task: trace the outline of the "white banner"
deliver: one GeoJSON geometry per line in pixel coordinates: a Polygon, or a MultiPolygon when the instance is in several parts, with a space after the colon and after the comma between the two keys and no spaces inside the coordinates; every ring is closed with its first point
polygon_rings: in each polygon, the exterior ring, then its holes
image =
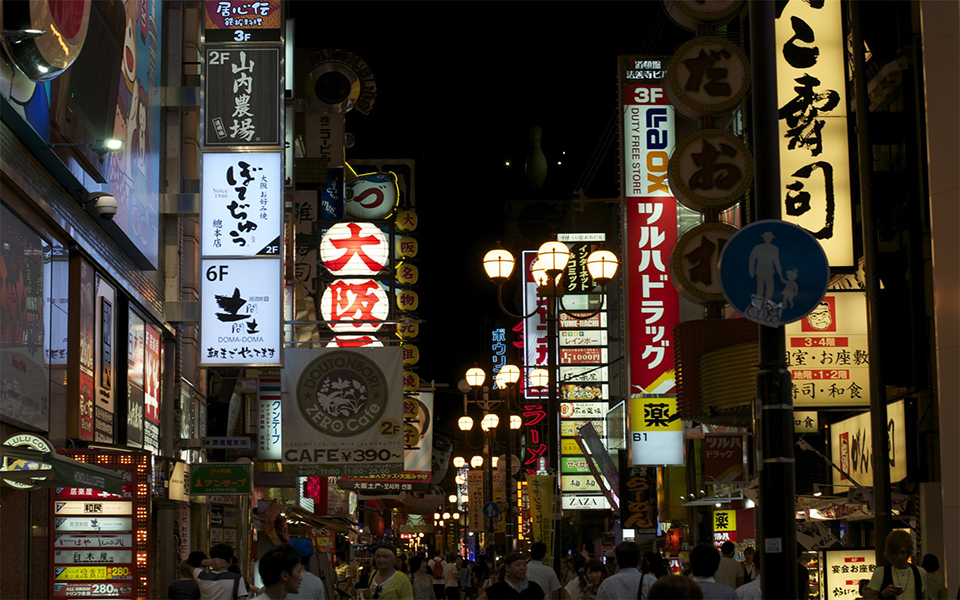
{"type": "Polygon", "coordinates": [[[282,430],[283,464],[293,466],[310,466],[314,476],[365,476],[399,472],[403,470],[404,452],[402,352],[398,347],[386,348],[316,349],[293,349],[286,351],[285,367],[282,371],[283,389],[290,397],[283,407],[282,430]]]}

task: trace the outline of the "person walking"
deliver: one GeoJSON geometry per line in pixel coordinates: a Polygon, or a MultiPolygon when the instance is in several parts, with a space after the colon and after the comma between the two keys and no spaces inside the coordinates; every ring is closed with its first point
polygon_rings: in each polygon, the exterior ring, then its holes
{"type": "Polygon", "coordinates": [[[690,559],[693,579],[701,588],[704,600],[738,600],[735,591],[732,587],[717,582],[714,576],[720,564],[721,557],[720,553],[715,547],[708,545],[700,545],[691,550],[690,559]]]}
{"type": "Polygon", "coordinates": [[[303,568],[298,551],[288,544],[284,544],[267,551],[259,562],[258,570],[263,584],[260,594],[256,596],[253,600],[283,600],[291,594],[295,594],[300,590],[303,568]]]}
{"type": "Polygon", "coordinates": [[[443,570],[444,597],[448,600],[460,600],[460,576],[459,569],[456,563],[457,557],[455,554],[448,554],[443,570]]]}
{"type": "Polygon", "coordinates": [[[743,584],[743,568],[738,562],[733,559],[736,547],[734,543],[726,540],[721,546],[721,558],[720,563],[714,576],[716,582],[735,589],[743,584]]]}
{"type": "Polygon", "coordinates": [[[949,596],[948,590],[943,584],[941,580],[940,565],[938,558],[934,555],[929,553],[924,555],[920,565],[926,573],[926,579],[924,583],[925,590],[924,597],[927,600],[947,600],[949,596]]]}
{"type": "Polygon", "coordinates": [[[409,562],[414,600],[437,600],[434,589],[433,579],[432,575],[428,572],[426,559],[422,556],[412,556],[409,562]]]}
{"type": "Polygon", "coordinates": [[[759,577],[759,556],[755,556],[752,560],[751,566],[753,566],[756,574],[756,576],[747,583],[739,587],[735,591],[739,600],[762,600],[762,596],[761,581],[759,577]]]}
{"type": "Polygon", "coordinates": [[[615,551],[616,561],[619,568],[618,572],[604,580],[600,585],[596,594],[596,600],[620,600],[636,598],[641,585],[642,575],[638,569],[640,556],[640,548],[634,541],[625,541],[616,546],[615,551]]]}
{"type": "Polygon", "coordinates": [[[370,586],[365,596],[368,600],[413,600],[413,591],[410,579],[398,571],[396,567],[397,554],[396,550],[392,545],[385,543],[379,546],[375,552],[373,560],[376,571],[370,581],[370,586]]]}
{"type": "Polygon", "coordinates": [[[744,549],[744,560],[742,564],[744,575],[744,583],[748,583],[755,580],[759,576],[759,572],[755,558],[756,554],[756,548],[749,546],[744,549]]]}
{"type": "Polygon", "coordinates": [[[428,568],[434,580],[434,587],[436,598],[445,598],[445,587],[443,575],[444,562],[439,552],[436,552],[433,558],[428,563],[428,568]]]}
{"type": "Polygon", "coordinates": [[[478,600],[543,600],[545,596],[543,589],[536,583],[529,580],[526,576],[528,565],[525,557],[516,551],[507,555],[504,561],[505,576],[502,580],[490,585],[478,600]]]}
{"type": "Polygon", "coordinates": [[[555,570],[543,564],[542,561],[546,554],[547,549],[545,543],[541,541],[537,541],[532,544],[530,551],[531,560],[527,563],[527,577],[532,581],[537,583],[543,590],[549,600],[559,600],[561,584],[555,570]]]}
{"type": "Polygon", "coordinates": [[[910,534],[902,530],[894,530],[887,536],[883,555],[890,564],[877,567],[864,593],[864,598],[895,598],[899,600],[922,600],[924,596],[926,574],[923,569],[908,562],[909,557],[913,555],[914,546],[910,534]]]}
{"type": "Polygon", "coordinates": [[[168,600],[200,600],[201,596],[199,587],[193,576],[193,568],[188,562],[181,562],[178,568],[179,578],[173,581],[168,585],[167,594],[168,600]]]}
{"type": "Polygon", "coordinates": [[[193,576],[197,583],[201,593],[201,600],[242,600],[248,597],[248,591],[241,575],[228,571],[234,554],[232,546],[225,544],[217,544],[210,549],[210,558],[201,561],[201,566],[193,568],[193,576]]]}

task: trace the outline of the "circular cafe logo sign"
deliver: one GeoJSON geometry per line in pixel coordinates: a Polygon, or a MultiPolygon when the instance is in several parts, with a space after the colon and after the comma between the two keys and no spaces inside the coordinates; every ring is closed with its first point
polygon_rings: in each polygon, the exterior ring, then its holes
{"type": "Polygon", "coordinates": [[[309,363],[300,376],[296,390],[297,403],[304,418],[314,429],[325,434],[338,437],[355,436],[377,425],[378,417],[385,411],[388,395],[386,379],[377,364],[364,355],[346,351],[325,353],[309,363]]]}
{"type": "MultiPolygon", "coordinates": [[[[30,434],[16,434],[9,437],[2,444],[6,446],[24,447],[44,453],[54,451],[52,445],[42,437],[30,434]]],[[[4,457],[0,466],[0,471],[29,471],[43,469],[49,465],[41,463],[8,457],[4,457]]],[[[5,483],[13,487],[24,489],[35,489],[36,485],[19,481],[4,479],[5,483]]]]}

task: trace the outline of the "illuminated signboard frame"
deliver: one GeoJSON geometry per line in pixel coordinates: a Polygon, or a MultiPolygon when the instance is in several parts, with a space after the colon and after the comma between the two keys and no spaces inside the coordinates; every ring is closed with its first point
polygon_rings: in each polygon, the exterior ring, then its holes
{"type": "Polygon", "coordinates": [[[56,529],[57,520],[65,518],[57,512],[57,506],[64,503],[59,498],[77,498],[85,495],[70,493],[77,488],[55,488],[55,500],[51,503],[49,529],[50,533],[49,554],[50,564],[61,570],[61,578],[51,577],[49,592],[51,598],[64,596],[74,590],[89,590],[92,596],[112,595],[120,597],[149,598],[151,594],[153,565],[150,550],[153,544],[150,481],[152,454],[143,451],[125,452],[84,449],[64,449],[59,453],[75,460],[122,472],[125,489],[128,484],[133,492],[129,498],[92,490],[93,499],[80,502],[69,501],[70,504],[109,505],[115,511],[120,503],[130,503],[129,517],[104,517],[104,519],[129,519],[131,523],[129,531],[119,531],[64,533],[56,529]],[[84,561],[81,553],[81,564],[74,560],[75,552],[86,552],[102,558],[101,552],[108,552],[105,562],[84,561]],[[123,564],[115,562],[115,558],[128,556],[122,551],[129,551],[131,561],[123,564]],[[76,544],[71,548],[60,538],[69,538],[76,544]],[[64,560],[63,551],[71,551],[70,560],[64,560]],[[122,579],[111,576],[119,570],[123,570],[122,579]],[[92,579],[100,574],[111,577],[105,579],[92,579]]]}
{"type": "Polygon", "coordinates": [[[625,215],[623,238],[628,249],[623,272],[627,274],[627,326],[630,342],[626,349],[628,360],[630,394],[647,393],[665,394],[675,391],[673,328],[679,323],[679,296],[669,277],[670,253],[678,238],[679,209],[667,183],[669,156],[675,144],[674,109],[667,98],[665,78],[669,57],[621,56],[619,68],[620,105],[622,118],[620,128],[623,211],[625,215]]]}
{"type": "Polygon", "coordinates": [[[672,418],[678,412],[678,402],[676,397],[643,397],[630,399],[631,459],[633,465],[650,466],[684,466],[684,428],[681,418],[672,418]]]}
{"type": "Polygon", "coordinates": [[[847,38],[844,32],[840,0],[829,0],[820,9],[801,2],[789,3],[776,20],[777,71],[778,105],[781,115],[779,122],[779,151],[782,219],[807,229],[818,238],[832,268],[855,268],[846,91],[847,38]],[[816,40],[809,44],[799,41],[794,29],[795,22],[809,28],[816,40]],[[797,59],[802,54],[813,58],[805,61],[797,59]],[[809,199],[801,200],[800,194],[809,194],[809,199]],[[812,104],[806,104],[806,98],[813,98],[812,104]]]}
{"type": "Polygon", "coordinates": [[[280,146],[282,142],[282,124],[281,95],[283,88],[276,85],[281,79],[281,52],[279,47],[232,47],[207,45],[204,50],[203,106],[204,112],[204,146],[209,147],[269,146],[280,146]],[[243,100],[238,99],[238,92],[247,91],[243,100]],[[232,116],[242,112],[240,119],[232,116]]]}

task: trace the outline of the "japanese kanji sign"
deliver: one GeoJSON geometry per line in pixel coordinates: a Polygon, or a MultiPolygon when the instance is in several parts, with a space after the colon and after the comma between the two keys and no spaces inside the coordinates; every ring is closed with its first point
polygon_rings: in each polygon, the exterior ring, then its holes
{"type": "Polygon", "coordinates": [[[201,247],[203,256],[267,256],[280,257],[280,240],[283,217],[281,166],[281,153],[203,153],[202,178],[201,247]]]}
{"type": "Polygon", "coordinates": [[[865,293],[858,291],[829,292],[808,315],[799,321],[785,326],[787,365],[793,380],[792,392],[795,405],[816,407],[855,406],[869,406],[869,360],[865,293]]]}
{"type": "Polygon", "coordinates": [[[630,467],[626,477],[621,478],[621,504],[620,509],[622,527],[645,531],[655,531],[658,523],[657,478],[657,469],[653,467],[630,467]]]}
{"type": "Polygon", "coordinates": [[[282,429],[282,421],[281,384],[279,375],[272,376],[261,376],[259,380],[258,395],[258,451],[257,455],[259,460],[270,460],[277,461],[281,459],[282,429]]]}
{"type": "Polygon", "coordinates": [[[203,279],[201,291],[201,327],[200,338],[202,363],[206,365],[279,365],[281,361],[281,328],[282,300],[280,293],[281,261],[269,259],[205,259],[200,260],[203,279]]]}
{"type": "MultiPolygon", "coordinates": [[[[873,481],[874,463],[870,414],[866,412],[857,416],[833,424],[830,429],[830,446],[832,462],[839,467],[840,471],[832,470],[833,485],[849,484],[851,478],[863,487],[872,487],[873,481]]],[[[887,434],[889,438],[889,456],[886,461],[889,466],[891,483],[896,483],[904,479],[907,474],[905,405],[903,400],[887,405],[887,434]]]]}
{"type": "Polygon", "coordinates": [[[734,510],[715,510],[713,513],[713,528],[714,532],[735,532],[737,528],[736,511],[734,510]]]}
{"type": "Polygon", "coordinates": [[[727,242],[737,231],[734,227],[721,223],[712,222],[699,224],[685,232],[674,248],[671,263],[671,273],[678,288],[687,298],[699,303],[724,302],[718,267],[719,256],[727,242]]]}
{"type": "Polygon", "coordinates": [[[621,124],[622,194],[624,198],[626,263],[623,270],[627,279],[629,340],[629,369],[630,393],[669,393],[675,390],[673,329],[679,321],[679,296],[671,282],[668,270],[671,251],[678,238],[678,205],[668,186],[669,157],[675,145],[674,110],[667,99],[664,84],[666,59],[628,56],[620,56],[620,97],[622,112],[621,124]],[[656,79],[637,76],[646,72],[658,75],[656,79]]]}
{"type": "Polygon", "coordinates": [[[204,146],[278,146],[282,144],[280,122],[282,112],[280,102],[282,92],[280,88],[280,48],[238,48],[205,46],[204,96],[204,146]]]}
{"type": "Polygon", "coordinates": [[[205,0],[204,20],[205,42],[261,42],[281,40],[283,21],[280,0],[205,0]]]}
{"type": "Polygon", "coordinates": [[[870,579],[876,568],[876,552],[872,549],[842,549],[821,549],[820,554],[822,563],[821,568],[823,580],[822,585],[829,598],[855,598],[859,596],[859,583],[861,579],[870,579]]]}
{"type": "Polygon", "coordinates": [[[679,201],[693,210],[724,209],[736,203],[750,188],[753,175],[753,159],[748,147],[736,136],[726,131],[714,129],[703,129],[686,136],[678,145],[671,158],[669,168],[669,182],[671,190],[679,201]]]}
{"type": "Polygon", "coordinates": [[[807,229],[821,243],[832,267],[854,267],[853,230],[847,120],[846,79],[845,74],[847,39],[843,32],[840,0],[827,0],[823,2],[791,2],[778,5],[776,24],[776,45],[780,50],[777,61],[780,149],[779,153],[783,219],[807,229]]]}
{"type": "Polygon", "coordinates": [[[321,263],[328,272],[336,276],[372,276],[380,274],[388,265],[390,248],[385,234],[374,223],[342,222],[334,225],[323,233],[320,245],[321,263]]]}
{"type": "Polygon", "coordinates": [[[677,397],[635,397],[630,399],[631,455],[633,465],[656,465],[679,466],[684,464],[684,428],[678,409],[677,397]]]}
{"type": "Polygon", "coordinates": [[[204,463],[191,465],[190,478],[190,495],[233,495],[252,494],[253,482],[251,467],[250,463],[204,463]]]}

